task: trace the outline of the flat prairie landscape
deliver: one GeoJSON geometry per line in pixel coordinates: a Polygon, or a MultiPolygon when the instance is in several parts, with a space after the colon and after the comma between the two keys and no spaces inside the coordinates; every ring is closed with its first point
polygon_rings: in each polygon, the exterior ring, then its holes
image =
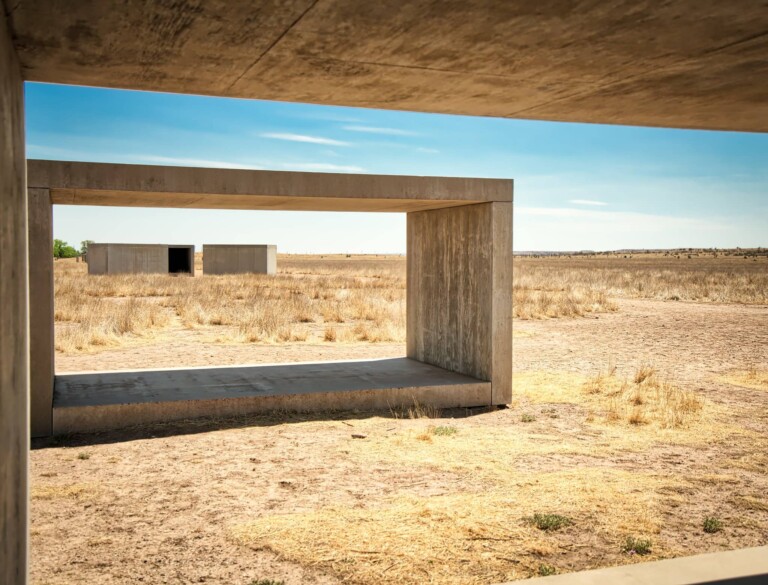
{"type": "MultiPolygon", "coordinates": [[[[31,458],[31,571],[35,584],[125,583],[328,584],[488,584],[599,567],[768,544],[768,256],[750,250],[527,256],[514,259],[513,401],[509,408],[438,411],[419,405],[398,411],[274,415],[185,421],[34,442],[31,458]]],[[[279,256],[277,276],[87,276],[84,263],[56,261],[56,370],[60,372],[391,357],[405,354],[405,258],[400,256],[283,256],[279,256]]]]}

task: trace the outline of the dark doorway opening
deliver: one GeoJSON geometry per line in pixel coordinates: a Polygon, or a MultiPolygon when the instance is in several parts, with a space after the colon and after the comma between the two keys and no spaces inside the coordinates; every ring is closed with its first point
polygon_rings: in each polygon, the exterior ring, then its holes
{"type": "Polygon", "coordinates": [[[193,257],[192,250],[188,247],[169,247],[168,252],[168,272],[173,274],[184,273],[191,273],[193,257]]]}

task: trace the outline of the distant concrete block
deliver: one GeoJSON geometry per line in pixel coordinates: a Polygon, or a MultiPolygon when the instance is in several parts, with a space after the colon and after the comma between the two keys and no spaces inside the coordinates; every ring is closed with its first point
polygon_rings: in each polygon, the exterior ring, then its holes
{"type": "Polygon", "coordinates": [[[256,273],[257,274],[276,274],[276,245],[211,245],[205,244],[203,248],[203,273],[211,275],[256,273]]]}
{"type": "Polygon", "coordinates": [[[91,243],[88,248],[88,271],[89,275],[112,274],[149,274],[153,273],[168,274],[187,274],[194,275],[194,245],[135,244],[99,243],[91,243]]]}

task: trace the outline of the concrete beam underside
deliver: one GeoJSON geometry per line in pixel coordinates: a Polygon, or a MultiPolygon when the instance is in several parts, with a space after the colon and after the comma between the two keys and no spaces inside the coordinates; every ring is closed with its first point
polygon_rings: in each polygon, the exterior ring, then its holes
{"type": "Polygon", "coordinates": [[[768,89],[759,80],[768,78],[768,13],[763,2],[708,0],[574,2],[567,0],[536,2],[472,0],[436,3],[432,0],[294,0],[283,2],[152,2],[141,0],[82,0],[51,5],[50,0],[14,1],[11,19],[26,78],[32,81],[386,109],[543,120],[768,132],[768,89]]]}

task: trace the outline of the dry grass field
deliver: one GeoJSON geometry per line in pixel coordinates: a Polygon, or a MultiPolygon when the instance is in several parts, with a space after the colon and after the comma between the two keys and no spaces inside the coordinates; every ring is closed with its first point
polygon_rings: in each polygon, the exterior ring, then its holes
{"type": "MultiPolygon", "coordinates": [[[[87,277],[85,264],[70,260],[55,262],[56,328],[56,350],[63,356],[143,343],[169,342],[182,330],[197,332],[197,338],[214,345],[248,344],[403,343],[405,339],[405,258],[401,256],[281,255],[277,277],[257,275],[179,277],[163,275],[111,275],[87,277]]],[[[557,318],[618,311],[617,298],[632,298],[723,303],[768,304],[768,257],[723,256],[651,255],[521,257],[515,260],[514,317],[521,320],[557,318]]],[[[202,275],[202,255],[197,255],[197,274],[202,275]]]]}
{"type": "MultiPolygon", "coordinates": [[[[405,341],[405,303],[404,258],[394,256],[350,258],[343,257],[294,257],[280,258],[281,271],[278,276],[252,275],[181,277],[166,275],[119,275],[87,276],[87,265],[69,260],[55,263],[55,292],[56,350],[65,354],[117,346],[135,339],[151,340],[161,331],[175,326],[190,330],[205,328],[216,342],[271,343],[300,342],[354,342],[405,341]]],[[[198,274],[202,273],[201,258],[198,254],[198,274]]]]}
{"type": "MultiPolygon", "coordinates": [[[[513,405],[503,410],[369,412],[262,416],[182,422],[35,442],[32,457],[32,578],[39,585],[158,583],[285,584],[424,584],[475,585],[768,543],[768,258],[640,256],[516,258],[513,405]]],[[[281,361],[403,355],[404,261],[401,257],[282,257],[277,277],[87,277],[81,264],[57,262],[57,368],[63,370],[216,364],[224,360],[281,361]],[[247,307],[255,304],[281,313],[266,320],[247,307]]]]}

